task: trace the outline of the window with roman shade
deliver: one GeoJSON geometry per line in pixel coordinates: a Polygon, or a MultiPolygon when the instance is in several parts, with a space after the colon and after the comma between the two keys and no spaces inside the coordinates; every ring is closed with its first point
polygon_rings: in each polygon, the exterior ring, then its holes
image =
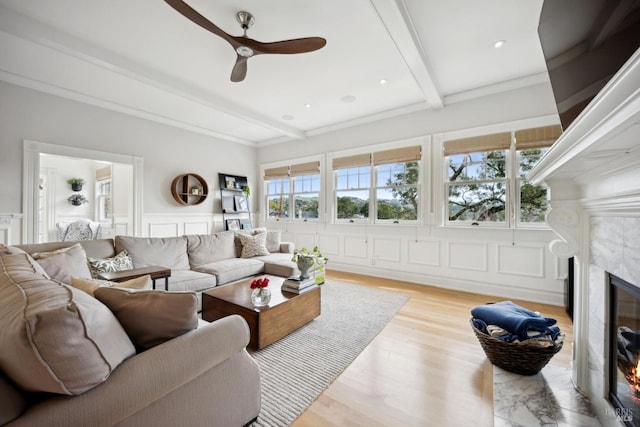
{"type": "Polygon", "coordinates": [[[268,212],[267,220],[293,219],[300,220],[317,219],[319,215],[319,206],[321,186],[319,161],[314,161],[264,169],[268,212]]]}

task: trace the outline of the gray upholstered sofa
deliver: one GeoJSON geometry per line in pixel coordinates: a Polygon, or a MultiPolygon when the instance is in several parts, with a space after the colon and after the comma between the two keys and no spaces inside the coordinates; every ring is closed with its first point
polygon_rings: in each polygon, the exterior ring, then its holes
{"type": "Polygon", "coordinates": [[[220,232],[208,235],[190,235],[162,238],[153,238],[122,236],[117,236],[113,239],[88,240],[77,242],[57,242],[38,244],[15,245],[29,254],[63,248],[80,243],[86,252],[87,257],[99,259],[111,258],[126,250],[133,262],[133,268],[160,266],[172,269],[168,284],[168,291],[195,291],[199,301],[198,310],[201,311],[201,293],[210,288],[260,274],[266,274],[287,277],[299,274],[299,270],[291,260],[294,247],[293,243],[280,241],[280,232],[263,229],[256,229],[246,233],[235,233],[231,231],[220,232]],[[241,239],[251,239],[260,236],[266,236],[264,247],[268,251],[258,255],[243,253],[244,249],[241,239]]]}

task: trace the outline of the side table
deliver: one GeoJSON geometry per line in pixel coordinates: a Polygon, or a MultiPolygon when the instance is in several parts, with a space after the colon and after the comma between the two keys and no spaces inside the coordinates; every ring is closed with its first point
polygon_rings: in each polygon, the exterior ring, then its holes
{"type": "Polygon", "coordinates": [[[168,290],[168,279],[171,275],[171,269],[159,266],[152,266],[148,267],[145,267],[115,272],[98,273],[98,277],[101,279],[116,282],[122,282],[146,275],[150,275],[153,285],[154,290],[156,287],[156,280],[164,278],[164,286],[165,290],[168,290]]]}

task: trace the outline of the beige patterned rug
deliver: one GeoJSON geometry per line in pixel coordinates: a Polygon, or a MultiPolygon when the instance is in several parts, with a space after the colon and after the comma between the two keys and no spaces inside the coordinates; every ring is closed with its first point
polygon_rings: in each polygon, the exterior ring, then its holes
{"type": "Polygon", "coordinates": [[[260,367],[262,387],[262,408],[257,421],[250,426],[254,427],[263,427],[288,426],[310,405],[325,388],[339,376],[385,326],[408,299],[406,295],[329,280],[322,288],[321,315],[305,326],[262,350],[252,352],[260,367]]]}

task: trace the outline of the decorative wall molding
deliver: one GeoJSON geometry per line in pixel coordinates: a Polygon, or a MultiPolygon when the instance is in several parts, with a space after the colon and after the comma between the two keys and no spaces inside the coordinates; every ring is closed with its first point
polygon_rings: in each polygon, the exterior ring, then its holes
{"type": "Polygon", "coordinates": [[[569,258],[579,254],[580,228],[581,224],[580,222],[581,214],[579,205],[575,202],[569,203],[552,202],[551,206],[546,215],[546,222],[561,239],[552,240],[549,244],[549,248],[552,254],[561,258],[569,258]]]}

